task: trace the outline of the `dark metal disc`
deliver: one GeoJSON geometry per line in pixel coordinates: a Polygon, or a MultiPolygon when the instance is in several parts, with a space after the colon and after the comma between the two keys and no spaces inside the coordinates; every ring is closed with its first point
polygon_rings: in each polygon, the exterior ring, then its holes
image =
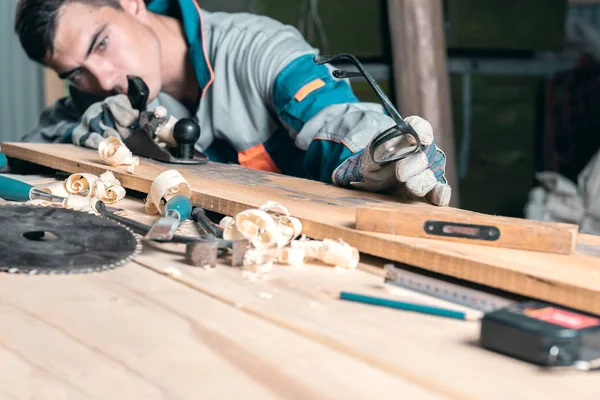
{"type": "Polygon", "coordinates": [[[65,209],[24,205],[0,205],[0,270],[13,273],[44,274],[82,273],[106,270],[122,265],[132,259],[140,250],[140,242],[129,229],[118,223],[99,216],[65,209]]]}

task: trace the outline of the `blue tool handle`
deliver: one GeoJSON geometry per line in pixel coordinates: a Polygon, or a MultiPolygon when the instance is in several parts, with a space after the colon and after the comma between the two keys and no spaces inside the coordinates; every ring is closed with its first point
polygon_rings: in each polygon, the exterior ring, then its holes
{"type": "Polygon", "coordinates": [[[10,201],[27,201],[31,200],[30,195],[33,186],[24,182],[4,176],[0,176],[0,198],[10,201]]]}
{"type": "Polygon", "coordinates": [[[2,153],[0,153],[0,169],[4,168],[7,164],[7,157],[2,153]]]}
{"type": "Polygon", "coordinates": [[[166,204],[163,211],[163,216],[167,216],[168,213],[175,211],[178,213],[180,221],[184,221],[190,217],[192,209],[192,204],[190,199],[186,196],[182,195],[178,195],[170,199],[166,204]]]}

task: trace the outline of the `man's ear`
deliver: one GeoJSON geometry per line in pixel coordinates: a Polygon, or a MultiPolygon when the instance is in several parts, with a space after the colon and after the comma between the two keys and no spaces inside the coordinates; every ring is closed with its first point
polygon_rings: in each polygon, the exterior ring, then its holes
{"type": "Polygon", "coordinates": [[[120,0],[121,5],[126,12],[139,19],[145,18],[147,11],[144,0],[120,0]]]}

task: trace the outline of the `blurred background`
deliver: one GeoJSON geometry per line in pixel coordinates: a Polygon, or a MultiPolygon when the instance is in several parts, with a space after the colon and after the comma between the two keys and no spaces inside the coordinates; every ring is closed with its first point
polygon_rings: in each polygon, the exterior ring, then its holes
{"type": "MultiPolygon", "coordinates": [[[[461,208],[498,215],[522,217],[532,189],[537,185],[536,172],[553,171],[575,182],[583,169],[600,147],[600,1],[584,0],[440,0],[442,4],[444,44],[446,50],[454,157],[461,208]]],[[[200,6],[210,11],[249,12],[266,15],[299,28],[310,43],[325,53],[351,52],[363,61],[391,99],[395,102],[393,55],[390,28],[401,21],[389,15],[387,1],[378,0],[199,0],[200,6]]],[[[64,94],[64,86],[55,76],[27,61],[12,30],[16,1],[2,1],[0,15],[4,21],[0,26],[0,50],[3,55],[0,65],[0,141],[18,140],[35,125],[43,107],[64,94]]],[[[366,101],[377,101],[369,86],[359,80],[353,80],[352,85],[359,98],[366,101]]]]}

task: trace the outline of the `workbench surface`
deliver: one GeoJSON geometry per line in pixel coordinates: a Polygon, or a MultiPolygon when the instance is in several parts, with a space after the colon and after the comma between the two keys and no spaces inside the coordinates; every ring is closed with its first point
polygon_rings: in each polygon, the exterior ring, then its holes
{"type": "MultiPolygon", "coordinates": [[[[353,291],[367,294],[394,296],[401,300],[438,302],[418,294],[384,288],[379,260],[364,259],[358,270],[345,270],[323,266],[277,267],[267,274],[254,275],[222,264],[215,269],[194,268],[183,263],[183,254],[178,248],[144,243],[144,252],[133,262],[109,272],[67,276],[44,276],[0,275],[0,399],[272,399],[448,399],[597,399],[600,380],[597,374],[568,371],[551,372],[478,348],[479,324],[338,300],[339,291],[353,291]]],[[[142,202],[126,200],[118,206],[135,209],[137,215],[142,216],[142,202]]]]}

